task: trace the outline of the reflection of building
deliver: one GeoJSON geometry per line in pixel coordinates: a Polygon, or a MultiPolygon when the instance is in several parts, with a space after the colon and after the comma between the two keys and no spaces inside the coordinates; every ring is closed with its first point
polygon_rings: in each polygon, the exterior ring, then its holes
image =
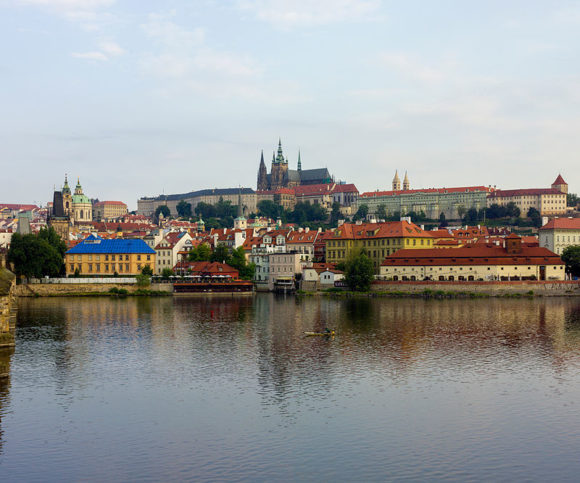
{"type": "Polygon", "coordinates": [[[565,248],[569,246],[580,245],[580,218],[553,218],[545,225],[540,228],[540,234],[539,238],[540,246],[544,247],[560,255],[562,254],[565,248]]]}
{"type": "Polygon", "coordinates": [[[530,208],[534,208],[542,215],[554,215],[566,213],[568,185],[564,180],[560,174],[549,189],[527,189],[505,190],[497,190],[490,194],[488,198],[488,206],[494,204],[505,206],[510,203],[514,203],[520,210],[522,216],[525,216],[530,208]]]}
{"type": "Polygon", "coordinates": [[[147,264],[153,269],[155,262],[156,253],[142,239],[117,239],[109,240],[92,235],[65,253],[66,275],[73,275],[77,269],[80,275],[91,275],[110,276],[116,273],[126,275],[138,275],[147,264]]]}
{"type": "Polygon", "coordinates": [[[545,248],[523,246],[520,237],[513,234],[504,239],[504,246],[475,244],[451,250],[432,249],[402,250],[396,252],[382,262],[380,269],[381,278],[387,280],[423,280],[446,281],[462,280],[473,281],[508,280],[565,280],[564,264],[560,257],[545,248]]]}

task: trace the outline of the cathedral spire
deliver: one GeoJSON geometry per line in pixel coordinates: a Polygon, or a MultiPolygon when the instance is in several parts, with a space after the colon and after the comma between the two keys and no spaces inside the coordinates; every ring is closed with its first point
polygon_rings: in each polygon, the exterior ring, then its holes
{"type": "Polygon", "coordinates": [[[302,170],[301,157],[300,151],[299,149],[298,160],[297,170],[300,171],[302,170]]]}
{"type": "Polygon", "coordinates": [[[264,160],[263,149],[261,153],[261,158],[259,167],[257,183],[257,188],[259,191],[268,189],[267,173],[267,169],[264,160]]]}
{"type": "Polygon", "coordinates": [[[406,191],[410,189],[410,185],[407,173],[407,171],[406,170],[405,175],[403,182],[403,190],[406,191]]]}
{"type": "Polygon", "coordinates": [[[401,187],[401,184],[400,179],[398,175],[398,171],[397,170],[393,179],[392,186],[392,190],[395,191],[400,191],[401,187]]]}
{"type": "Polygon", "coordinates": [[[276,163],[283,164],[285,163],[285,159],[283,153],[281,142],[281,140],[279,137],[278,151],[277,149],[276,163]]]}

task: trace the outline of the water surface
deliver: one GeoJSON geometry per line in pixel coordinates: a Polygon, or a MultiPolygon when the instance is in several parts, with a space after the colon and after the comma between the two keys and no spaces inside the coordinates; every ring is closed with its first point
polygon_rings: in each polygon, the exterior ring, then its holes
{"type": "Polygon", "coordinates": [[[302,299],[259,295],[252,298],[75,298],[25,299],[20,302],[14,352],[5,352],[0,357],[10,360],[11,378],[0,384],[0,481],[232,481],[282,481],[489,480],[577,481],[580,470],[580,300],[565,298],[521,300],[302,299]],[[335,338],[304,337],[302,332],[332,327],[338,332],[335,338]]]}

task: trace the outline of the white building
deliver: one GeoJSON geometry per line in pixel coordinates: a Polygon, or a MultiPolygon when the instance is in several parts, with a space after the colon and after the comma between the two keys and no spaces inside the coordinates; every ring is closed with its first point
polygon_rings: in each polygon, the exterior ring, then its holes
{"type": "Polygon", "coordinates": [[[539,242],[541,247],[547,248],[551,251],[559,255],[563,253],[564,249],[569,246],[580,245],[580,218],[554,218],[539,229],[539,242]]]}

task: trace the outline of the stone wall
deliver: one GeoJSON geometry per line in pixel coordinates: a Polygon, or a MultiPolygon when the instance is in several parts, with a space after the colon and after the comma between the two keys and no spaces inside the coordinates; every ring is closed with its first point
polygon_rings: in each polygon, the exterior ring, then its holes
{"type": "Polygon", "coordinates": [[[515,294],[526,294],[531,292],[535,295],[552,296],[580,296],[580,281],[521,281],[499,282],[430,282],[376,281],[371,285],[371,290],[377,292],[392,292],[419,293],[429,290],[433,292],[441,291],[448,292],[462,292],[487,294],[497,296],[515,294]]]}
{"type": "MultiPolygon", "coordinates": [[[[15,289],[16,285],[15,284],[16,279],[14,275],[6,269],[0,268],[0,350],[6,347],[10,347],[14,345],[14,336],[11,330],[10,323],[15,314],[14,312],[16,308],[15,289]]],[[[0,366],[0,378],[2,375],[2,369],[0,366]]]]}

